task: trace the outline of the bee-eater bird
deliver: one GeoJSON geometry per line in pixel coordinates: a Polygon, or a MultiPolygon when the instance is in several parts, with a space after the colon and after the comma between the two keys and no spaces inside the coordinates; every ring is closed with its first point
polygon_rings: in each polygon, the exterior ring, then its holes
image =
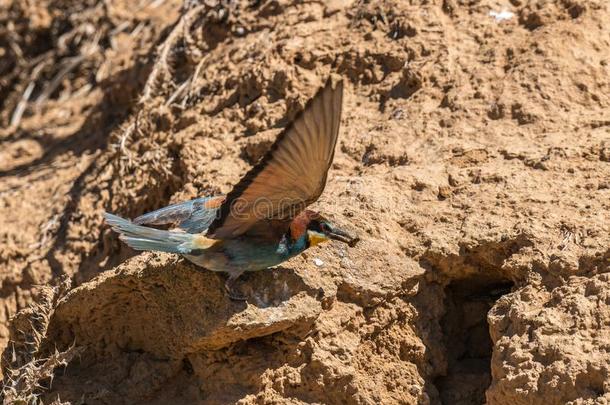
{"type": "Polygon", "coordinates": [[[358,239],[335,226],[320,214],[305,208],[318,199],[325,187],[328,171],[332,163],[340,126],[343,92],[343,82],[329,79],[326,85],[308,102],[306,106],[282,132],[266,154],[234,187],[226,196],[206,197],[171,205],[141,216],[131,221],[106,213],[106,221],[132,249],[160,251],[180,254],[197,265],[212,271],[229,273],[225,286],[230,298],[240,300],[245,299],[234,290],[235,281],[243,272],[265,269],[279,264],[324,241],[335,239],[354,246],[358,239]],[[159,225],[172,225],[177,228],[168,230],[152,228],[159,225]]]}

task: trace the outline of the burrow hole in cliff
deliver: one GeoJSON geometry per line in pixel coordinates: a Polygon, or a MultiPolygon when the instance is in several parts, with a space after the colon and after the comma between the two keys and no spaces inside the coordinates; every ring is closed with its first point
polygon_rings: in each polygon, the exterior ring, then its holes
{"type": "Polygon", "coordinates": [[[435,379],[434,383],[439,393],[442,404],[450,405],[478,405],[486,403],[485,392],[491,383],[491,359],[493,346],[489,331],[487,315],[494,304],[501,296],[511,291],[514,284],[501,276],[485,278],[471,278],[452,281],[445,289],[445,313],[441,320],[441,325],[448,364],[445,375],[440,376],[435,379]]]}

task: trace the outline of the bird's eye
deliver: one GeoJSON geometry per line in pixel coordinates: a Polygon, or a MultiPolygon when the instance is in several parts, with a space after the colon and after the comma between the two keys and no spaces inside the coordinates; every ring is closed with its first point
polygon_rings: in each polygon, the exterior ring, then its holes
{"type": "Polygon", "coordinates": [[[321,224],[320,222],[320,227],[321,231],[325,232],[329,232],[330,230],[330,226],[327,224],[323,222],[321,224]]]}

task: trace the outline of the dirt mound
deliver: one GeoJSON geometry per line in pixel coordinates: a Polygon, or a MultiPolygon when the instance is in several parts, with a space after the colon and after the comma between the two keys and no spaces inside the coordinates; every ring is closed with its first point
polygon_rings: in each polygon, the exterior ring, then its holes
{"type": "MultiPolygon", "coordinates": [[[[610,10],[605,1],[484,1],[256,2],[99,1],[78,2],[51,0],[35,3],[19,1],[0,7],[0,264],[1,273],[0,343],[23,341],[24,314],[10,324],[8,319],[31,303],[41,284],[58,284],[67,274],[77,286],[56,302],[41,336],[46,350],[78,348],[78,354],[44,392],[43,399],[93,403],[426,403],[467,404],[600,403],[608,397],[606,274],[610,266],[610,27],[610,10]],[[326,190],[315,208],[360,236],[363,242],[353,249],[331,244],[312,249],[275,270],[248,275],[243,284],[252,297],[248,304],[229,302],[222,293],[222,278],[170,255],[147,253],[135,256],[102,222],[104,210],[132,217],[167,204],[199,196],[226,193],[332,72],[343,76],[346,86],[341,134],[326,190]]],[[[13,361],[10,344],[3,360],[5,383],[10,383],[13,361]]]]}

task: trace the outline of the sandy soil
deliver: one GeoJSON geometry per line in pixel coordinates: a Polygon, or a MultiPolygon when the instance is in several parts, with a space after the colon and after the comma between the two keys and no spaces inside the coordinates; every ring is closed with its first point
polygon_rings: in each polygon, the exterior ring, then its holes
{"type": "Polygon", "coordinates": [[[574,0],[290,1],[232,2],[19,0],[0,4],[0,347],[6,348],[2,365],[6,383],[15,359],[11,348],[23,346],[23,315],[12,317],[29,306],[45,284],[55,285],[68,276],[75,287],[55,302],[42,336],[44,352],[78,346],[80,355],[44,382],[43,400],[93,404],[291,403],[360,404],[606,404],[610,397],[610,167],[610,6],[605,0],[574,0]],[[248,304],[229,301],[222,292],[223,277],[199,269],[174,255],[131,252],[102,222],[104,210],[131,217],[173,202],[227,191],[264,152],[272,140],[332,72],[347,82],[341,134],[327,188],[315,208],[363,238],[355,249],[327,243],[273,270],[248,275],[242,284],[252,298],[248,304]],[[514,14],[504,21],[489,14],[504,10],[514,14]]]}

